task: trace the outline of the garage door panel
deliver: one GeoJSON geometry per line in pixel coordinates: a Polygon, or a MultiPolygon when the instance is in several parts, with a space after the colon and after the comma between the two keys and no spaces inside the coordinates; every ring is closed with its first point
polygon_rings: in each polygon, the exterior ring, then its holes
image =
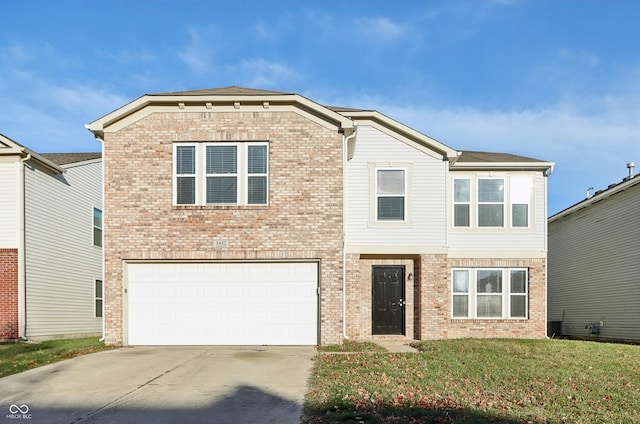
{"type": "Polygon", "coordinates": [[[316,263],[151,263],[128,265],[128,332],[129,345],[186,345],[219,344],[240,345],[281,344],[285,345],[298,344],[313,345],[317,343],[317,303],[318,271],[316,263]]]}

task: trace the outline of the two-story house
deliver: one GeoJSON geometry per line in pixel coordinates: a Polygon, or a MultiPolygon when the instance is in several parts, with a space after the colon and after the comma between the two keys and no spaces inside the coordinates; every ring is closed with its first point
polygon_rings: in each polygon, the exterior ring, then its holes
{"type": "Polygon", "coordinates": [[[0,133],[0,340],[43,339],[100,335],[102,331],[102,172],[101,153],[61,153],[39,154],[0,133]]]}
{"type": "Polygon", "coordinates": [[[297,94],[234,87],[145,95],[86,126],[103,144],[104,176],[105,292],[105,342],[126,345],[217,344],[327,344],[349,339],[433,339],[471,337],[507,337],[540,338],[545,336],[547,177],[554,164],[513,155],[458,151],[375,111],[324,106],[297,94]]]}

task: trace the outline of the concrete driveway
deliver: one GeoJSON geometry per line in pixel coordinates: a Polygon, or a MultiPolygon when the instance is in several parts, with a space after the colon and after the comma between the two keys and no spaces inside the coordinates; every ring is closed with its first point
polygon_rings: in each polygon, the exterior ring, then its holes
{"type": "Polygon", "coordinates": [[[60,423],[300,423],[302,404],[316,351],[314,347],[132,347],[86,355],[0,379],[0,422],[60,423]]]}

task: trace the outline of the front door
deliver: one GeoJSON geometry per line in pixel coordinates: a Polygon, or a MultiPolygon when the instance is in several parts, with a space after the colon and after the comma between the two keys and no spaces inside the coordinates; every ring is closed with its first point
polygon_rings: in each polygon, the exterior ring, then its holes
{"type": "Polygon", "coordinates": [[[374,335],[404,335],[404,284],[405,266],[384,266],[373,266],[372,297],[372,307],[373,319],[372,331],[374,335]]]}

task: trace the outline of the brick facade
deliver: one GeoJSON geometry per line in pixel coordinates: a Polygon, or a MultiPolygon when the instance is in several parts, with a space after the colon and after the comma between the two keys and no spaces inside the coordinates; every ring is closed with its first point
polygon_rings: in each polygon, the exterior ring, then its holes
{"type": "Polygon", "coordinates": [[[156,112],[116,132],[105,132],[103,146],[104,168],[105,335],[107,343],[118,345],[124,343],[123,294],[123,264],[128,260],[268,260],[308,259],[320,260],[320,343],[339,343],[342,339],[342,251],[343,205],[342,136],[337,129],[329,129],[294,112],[284,111],[242,112],[186,112],[156,112]],[[172,206],[172,150],[174,141],[269,141],[269,206],[172,206]],[[228,240],[228,248],[222,250],[213,248],[214,239],[228,240]]]}
{"type": "Polygon", "coordinates": [[[427,340],[434,339],[465,338],[528,338],[532,339],[545,338],[546,332],[545,303],[546,260],[542,258],[522,259],[462,259],[450,258],[444,254],[426,254],[408,257],[378,256],[350,254],[347,257],[348,288],[347,295],[347,335],[351,338],[365,340],[380,338],[411,339],[427,340]],[[528,319],[451,319],[451,270],[458,267],[473,268],[527,268],[529,279],[528,319]],[[406,270],[405,281],[405,334],[398,336],[372,336],[372,283],[371,270],[373,265],[404,265],[406,270]],[[413,279],[408,278],[411,271],[413,279]]]}
{"type": "Polygon", "coordinates": [[[13,340],[17,339],[19,335],[18,326],[19,302],[18,291],[18,249],[0,249],[0,340],[13,340]]]}

